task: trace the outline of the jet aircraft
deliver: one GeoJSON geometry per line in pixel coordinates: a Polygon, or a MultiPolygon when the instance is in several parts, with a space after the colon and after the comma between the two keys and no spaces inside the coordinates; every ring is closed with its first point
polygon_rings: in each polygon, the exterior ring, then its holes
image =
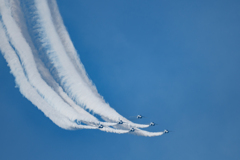
{"type": "Polygon", "coordinates": [[[126,123],[121,120],[119,120],[118,124],[121,124],[126,123]]]}
{"type": "Polygon", "coordinates": [[[138,116],[131,116],[130,119],[140,119],[145,118],[147,117],[140,115],[136,115],[138,116]]]}
{"type": "Polygon", "coordinates": [[[150,122],[149,126],[153,126],[158,125],[156,123],[152,122],[150,122]]]}
{"type": "Polygon", "coordinates": [[[137,119],[141,119],[145,116],[140,115],[137,115],[137,119]]]}
{"type": "Polygon", "coordinates": [[[103,125],[99,123],[98,129],[99,128],[103,128],[104,126],[103,125]]]}
{"type": "Polygon", "coordinates": [[[169,133],[169,131],[168,130],[164,130],[164,133],[169,133]]]}
{"type": "Polygon", "coordinates": [[[135,130],[136,129],[132,128],[131,127],[130,132],[134,132],[135,130]]]}

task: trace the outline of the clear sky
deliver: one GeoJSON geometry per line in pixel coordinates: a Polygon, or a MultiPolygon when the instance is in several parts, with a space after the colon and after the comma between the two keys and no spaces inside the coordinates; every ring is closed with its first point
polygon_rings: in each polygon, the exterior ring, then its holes
{"type": "Polygon", "coordinates": [[[141,114],[148,118],[137,121],[141,123],[147,123],[153,121],[160,124],[147,130],[152,131],[160,131],[167,129],[175,131],[159,137],[152,138],[135,136],[128,134],[121,135],[102,132],[97,130],[85,130],[69,131],[61,129],[53,123],[40,111],[19,93],[19,89],[15,87],[14,77],[10,74],[10,70],[4,58],[0,55],[0,124],[1,128],[0,135],[0,159],[49,160],[54,159],[63,160],[67,159],[102,160],[130,160],[134,159],[143,160],[149,159],[180,160],[204,160],[213,159],[224,160],[228,159],[235,160],[240,159],[240,140],[239,136],[240,128],[240,47],[240,1],[235,0],[203,0],[199,1],[193,0],[178,1],[170,0],[153,0],[149,1],[139,0],[106,0],[102,1],[96,0],[82,0],[74,1],[58,0],[59,8],[65,24],[89,76],[97,87],[98,91],[110,105],[125,117],[141,114]]]}

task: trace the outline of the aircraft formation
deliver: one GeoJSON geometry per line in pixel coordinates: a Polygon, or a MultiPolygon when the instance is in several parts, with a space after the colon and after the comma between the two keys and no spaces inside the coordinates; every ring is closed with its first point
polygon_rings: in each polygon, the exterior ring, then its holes
{"type": "MultiPolygon", "coordinates": [[[[103,129],[105,127],[111,127],[124,124],[124,123],[128,123],[126,122],[125,122],[120,119],[119,120],[119,121],[114,123],[110,123],[106,122],[100,123],[98,125],[94,124],[93,125],[100,129],[103,129]]],[[[138,116],[129,117],[131,118],[140,119],[145,118],[147,117],[140,115],[136,115],[138,116]]],[[[137,128],[136,128],[129,126],[130,127],[129,132],[132,133],[130,132],[134,132],[139,129],[137,128]]],[[[148,125],[148,127],[157,125],[159,125],[154,122],[150,122],[148,125]]],[[[81,124],[81,122],[76,120],[75,119],[75,123],[79,125],[81,124]]],[[[170,131],[165,129],[163,132],[165,135],[165,133],[169,133],[170,131]]]]}

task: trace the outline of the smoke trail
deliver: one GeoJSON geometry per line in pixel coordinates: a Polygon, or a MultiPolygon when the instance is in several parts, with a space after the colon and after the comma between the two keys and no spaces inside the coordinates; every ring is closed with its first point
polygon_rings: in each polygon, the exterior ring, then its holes
{"type": "MultiPolygon", "coordinates": [[[[126,121],[135,127],[140,127],[144,128],[149,126],[147,125],[143,125],[135,124],[129,121],[125,118],[120,115],[106,103],[103,99],[98,93],[94,91],[88,86],[92,82],[90,82],[85,74],[85,81],[80,75],[84,73],[78,73],[76,67],[81,69],[78,70],[84,71],[84,68],[81,68],[81,64],[74,67],[74,66],[65,51],[64,44],[63,46],[59,37],[54,27],[59,28],[58,31],[62,37],[67,38],[64,33],[65,28],[58,26],[62,26],[55,20],[55,27],[52,21],[52,19],[60,19],[55,17],[51,19],[50,13],[49,9],[43,11],[39,9],[47,6],[46,1],[36,1],[37,12],[37,16],[41,22],[39,28],[38,32],[41,31],[41,32],[45,31],[49,38],[43,40],[43,37],[39,37],[42,44],[49,42],[51,47],[53,47],[55,51],[50,54],[44,54],[49,58],[53,64],[54,68],[58,71],[59,75],[54,78],[58,79],[65,92],[73,99],[75,100],[75,102],[81,106],[83,106],[87,109],[92,110],[97,114],[98,114],[105,120],[115,122],[119,121],[119,119],[126,121]],[[86,78],[89,83],[86,83],[86,78]]],[[[68,45],[67,47],[68,53],[75,54],[74,47],[70,52],[68,45]]],[[[58,14],[53,14],[56,15],[58,14]]]]}
{"type": "Polygon", "coordinates": [[[149,137],[160,136],[164,134],[164,132],[150,132],[138,129],[135,129],[134,133],[132,134],[135,134],[139,136],[144,136],[149,137]]]}
{"type": "MultiPolygon", "coordinates": [[[[4,34],[2,34],[1,49],[4,56],[10,66],[11,70],[15,77],[16,77],[16,81],[19,86],[22,93],[24,95],[25,95],[30,101],[31,99],[34,104],[35,100],[42,99],[42,98],[46,100],[46,98],[44,97],[39,98],[39,92],[42,92],[38,90],[36,90],[38,94],[38,95],[33,91],[36,94],[29,94],[31,95],[29,98],[28,94],[30,89],[26,91],[26,86],[31,87],[27,84],[26,80],[34,81],[30,76],[28,70],[21,67],[20,62],[17,56],[14,52],[14,49],[10,47],[12,46],[11,45],[8,41],[2,27],[2,23],[1,24],[1,33],[4,33],[4,34]],[[21,81],[25,80],[25,86],[24,84],[20,82],[18,84],[18,79],[23,80],[21,81]],[[21,71],[15,72],[12,71],[17,70],[17,69],[21,71]],[[14,61],[15,66],[10,62],[14,61]],[[20,78],[19,73],[23,73],[20,78]]],[[[48,115],[52,115],[50,116],[49,116],[53,121],[61,127],[67,129],[97,129],[98,127],[79,125],[75,124],[69,115],[65,114],[68,117],[65,117],[60,114],[58,114],[59,110],[55,111],[56,108],[51,109],[51,106],[44,104],[44,105],[38,105],[38,103],[35,103],[36,106],[40,106],[40,109],[48,115]],[[41,108],[42,106],[44,107],[45,106],[45,108],[41,108]],[[48,106],[47,110],[46,106],[48,106]],[[67,119],[68,121],[65,120],[67,119]]],[[[18,44],[21,42],[16,39],[11,38],[12,34],[8,34],[7,37],[9,37],[11,43],[15,44],[16,48],[15,49],[17,53],[19,53],[18,55],[21,60],[23,66],[26,68],[28,64],[24,64],[32,61],[28,59],[25,62],[26,56],[21,54],[21,52],[16,49],[21,49],[18,44]]],[[[8,10],[2,9],[2,5],[1,8],[2,21],[6,22],[5,19],[7,19],[11,21],[4,23],[8,25],[11,24],[12,28],[13,27],[16,31],[17,29],[14,23],[9,16],[9,15],[7,11],[8,10]]],[[[126,133],[126,131],[122,130],[116,130],[106,127],[102,131],[117,133],[126,133]]],[[[4,27],[7,33],[13,33],[13,30],[8,26],[4,27]],[[8,27],[8,30],[5,28],[8,27]]],[[[90,120],[88,116],[88,122],[90,121],[91,123],[91,118],[90,120]]],[[[81,119],[82,118],[86,115],[81,115],[81,119]]],[[[20,44],[26,47],[28,47],[23,44],[20,44]]],[[[110,125],[107,123],[103,125],[110,125]]],[[[71,113],[68,109],[66,112],[70,112],[71,113]]],[[[15,35],[15,37],[16,37],[20,35],[15,35]]],[[[29,65],[33,66],[33,63],[29,65]]],[[[40,95],[41,95],[45,93],[40,93],[40,95]]],[[[33,90],[34,87],[30,88],[33,90]]]]}
{"type": "Polygon", "coordinates": [[[11,73],[14,75],[16,83],[19,88],[21,93],[35,105],[48,117],[56,124],[60,127],[64,128],[65,129],[70,129],[74,127],[73,123],[67,118],[66,117],[61,115],[58,111],[55,110],[44,100],[42,98],[37,92],[29,83],[26,77],[22,68],[19,60],[13,49],[9,43],[5,33],[1,21],[0,23],[0,36],[1,34],[0,42],[0,46],[1,52],[6,60],[11,70],[11,73]]]}
{"type": "MultiPolygon", "coordinates": [[[[100,95],[98,93],[96,88],[90,79],[89,79],[87,74],[82,63],[81,62],[79,57],[75,49],[63,23],[63,21],[59,12],[56,0],[48,0],[49,7],[51,14],[52,20],[55,28],[63,45],[66,52],[79,75],[80,75],[86,84],[92,91],[95,96],[101,99],[103,99],[104,98],[100,95]]],[[[136,127],[145,128],[150,127],[147,125],[143,125],[135,124],[122,117],[121,115],[117,115],[118,117],[118,122],[119,120],[120,119],[126,121],[129,123],[131,123],[131,125],[136,127]]],[[[102,118],[106,120],[112,120],[108,118],[105,118],[109,116],[101,113],[102,118]]],[[[86,108],[88,108],[89,109],[87,105],[86,108]]]]}
{"type": "Polygon", "coordinates": [[[133,123],[119,114],[105,102],[103,98],[98,93],[96,88],[88,77],[86,72],[81,62],[65,28],[58,10],[57,5],[55,0],[34,0],[36,1],[28,0],[25,1],[13,0],[6,1],[0,0],[0,33],[1,37],[0,44],[0,49],[9,66],[19,88],[21,93],[42,111],[48,117],[59,126],[65,129],[99,129],[103,131],[115,133],[129,133],[129,128],[136,127],[134,134],[144,136],[159,136],[165,132],[157,132],[153,133],[141,130],[137,128],[144,128],[150,126],[133,123]],[[101,122],[95,117],[86,111],[87,109],[100,115],[106,122],[101,122]],[[117,123],[120,119],[127,123],[120,125],[117,123]]]}
{"type": "Polygon", "coordinates": [[[98,93],[96,88],[92,82],[88,77],[83,65],[80,60],[75,48],[74,47],[67,31],[63,23],[63,21],[59,12],[56,0],[48,0],[49,7],[51,14],[52,20],[55,28],[64,47],[66,52],[68,55],[71,61],[78,72],[83,79],[92,90],[94,93],[100,97],[101,97],[98,93]]]}
{"type": "MultiPolygon", "coordinates": [[[[34,59],[36,63],[38,69],[41,76],[48,85],[51,86],[58,95],[62,97],[62,99],[72,107],[79,113],[82,114],[86,114],[97,122],[98,120],[93,116],[81,108],[76,105],[67,95],[62,89],[55,81],[52,77],[48,70],[44,65],[43,63],[39,58],[36,50],[32,42],[29,34],[28,33],[26,24],[22,22],[25,22],[23,14],[21,10],[19,10],[20,6],[19,1],[12,1],[11,7],[15,9],[12,9],[12,14],[13,16],[17,23],[22,32],[24,37],[29,45],[33,53],[34,59]]],[[[86,121],[85,123],[87,123],[86,121]]]]}
{"type": "Polygon", "coordinates": [[[69,119],[73,121],[80,118],[87,121],[91,121],[91,119],[89,119],[84,115],[79,115],[70,107],[47,85],[45,81],[43,81],[37,69],[36,70],[36,65],[30,48],[29,46],[21,34],[21,31],[20,31],[12,17],[11,18],[10,11],[6,8],[8,7],[1,7],[2,20],[5,26],[7,35],[9,38],[10,43],[15,47],[16,52],[18,55],[23,67],[25,75],[30,83],[45,100],[52,106],[61,113],[66,115],[69,119]]]}

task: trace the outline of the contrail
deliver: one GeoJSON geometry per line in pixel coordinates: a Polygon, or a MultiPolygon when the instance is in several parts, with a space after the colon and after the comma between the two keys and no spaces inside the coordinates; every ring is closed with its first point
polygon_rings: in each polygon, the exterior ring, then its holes
{"type": "Polygon", "coordinates": [[[64,114],[70,118],[70,120],[74,121],[75,119],[79,119],[81,116],[81,119],[91,121],[91,119],[90,119],[84,115],[79,115],[68,105],[47,85],[45,81],[43,81],[36,67],[36,66],[31,50],[29,46],[21,34],[21,32],[17,26],[15,22],[11,16],[9,11],[6,6],[5,8],[1,8],[2,18],[2,20],[5,26],[7,35],[9,38],[10,43],[13,45],[20,60],[25,74],[27,78],[30,83],[45,100],[53,107],[61,113],[64,114]]]}
{"type": "Polygon", "coordinates": [[[0,49],[9,66],[21,93],[28,99],[56,124],[60,127],[66,129],[99,129],[103,131],[121,134],[124,133],[131,133],[142,136],[160,136],[165,132],[149,132],[138,129],[149,127],[149,125],[139,124],[134,123],[125,118],[114,110],[103,98],[98,92],[95,86],[89,78],[71,41],[68,33],[64,25],[55,0],[27,0],[23,1],[17,0],[0,0],[0,49]],[[105,122],[101,122],[93,115],[88,112],[100,115],[105,122]],[[125,121],[125,124],[118,124],[119,120],[125,121]],[[130,132],[130,128],[135,128],[135,132],[130,132]]]}
{"type": "MultiPolygon", "coordinates": [[[[82,114],[86,114],[97,121],[98,121],[95,117],[90,114],[83,109],[77,106],[67,95],[62,89],[55,81],[52,77],[48,70],[44,65],[43,63],[39,58],[36,50],[32,42],[29,33],[28,35],[27,27],[25,23],[17,23],[22,32],[24,37],[29,45],[33,53],[34,58],[38,69],[41,76],[46,82],[46,83],[54,89],[57,94],[58,92],[59,96],[61,96],[63,100],[75,109],[78,113],[82,114]]],[[[13,17],[16,21],[17,22],[24,22],[24,16],[20,9],[19,11],[20,6],[19,1],[13,1],[11,5],[13,9],[12,12],[13,17]]]]}

